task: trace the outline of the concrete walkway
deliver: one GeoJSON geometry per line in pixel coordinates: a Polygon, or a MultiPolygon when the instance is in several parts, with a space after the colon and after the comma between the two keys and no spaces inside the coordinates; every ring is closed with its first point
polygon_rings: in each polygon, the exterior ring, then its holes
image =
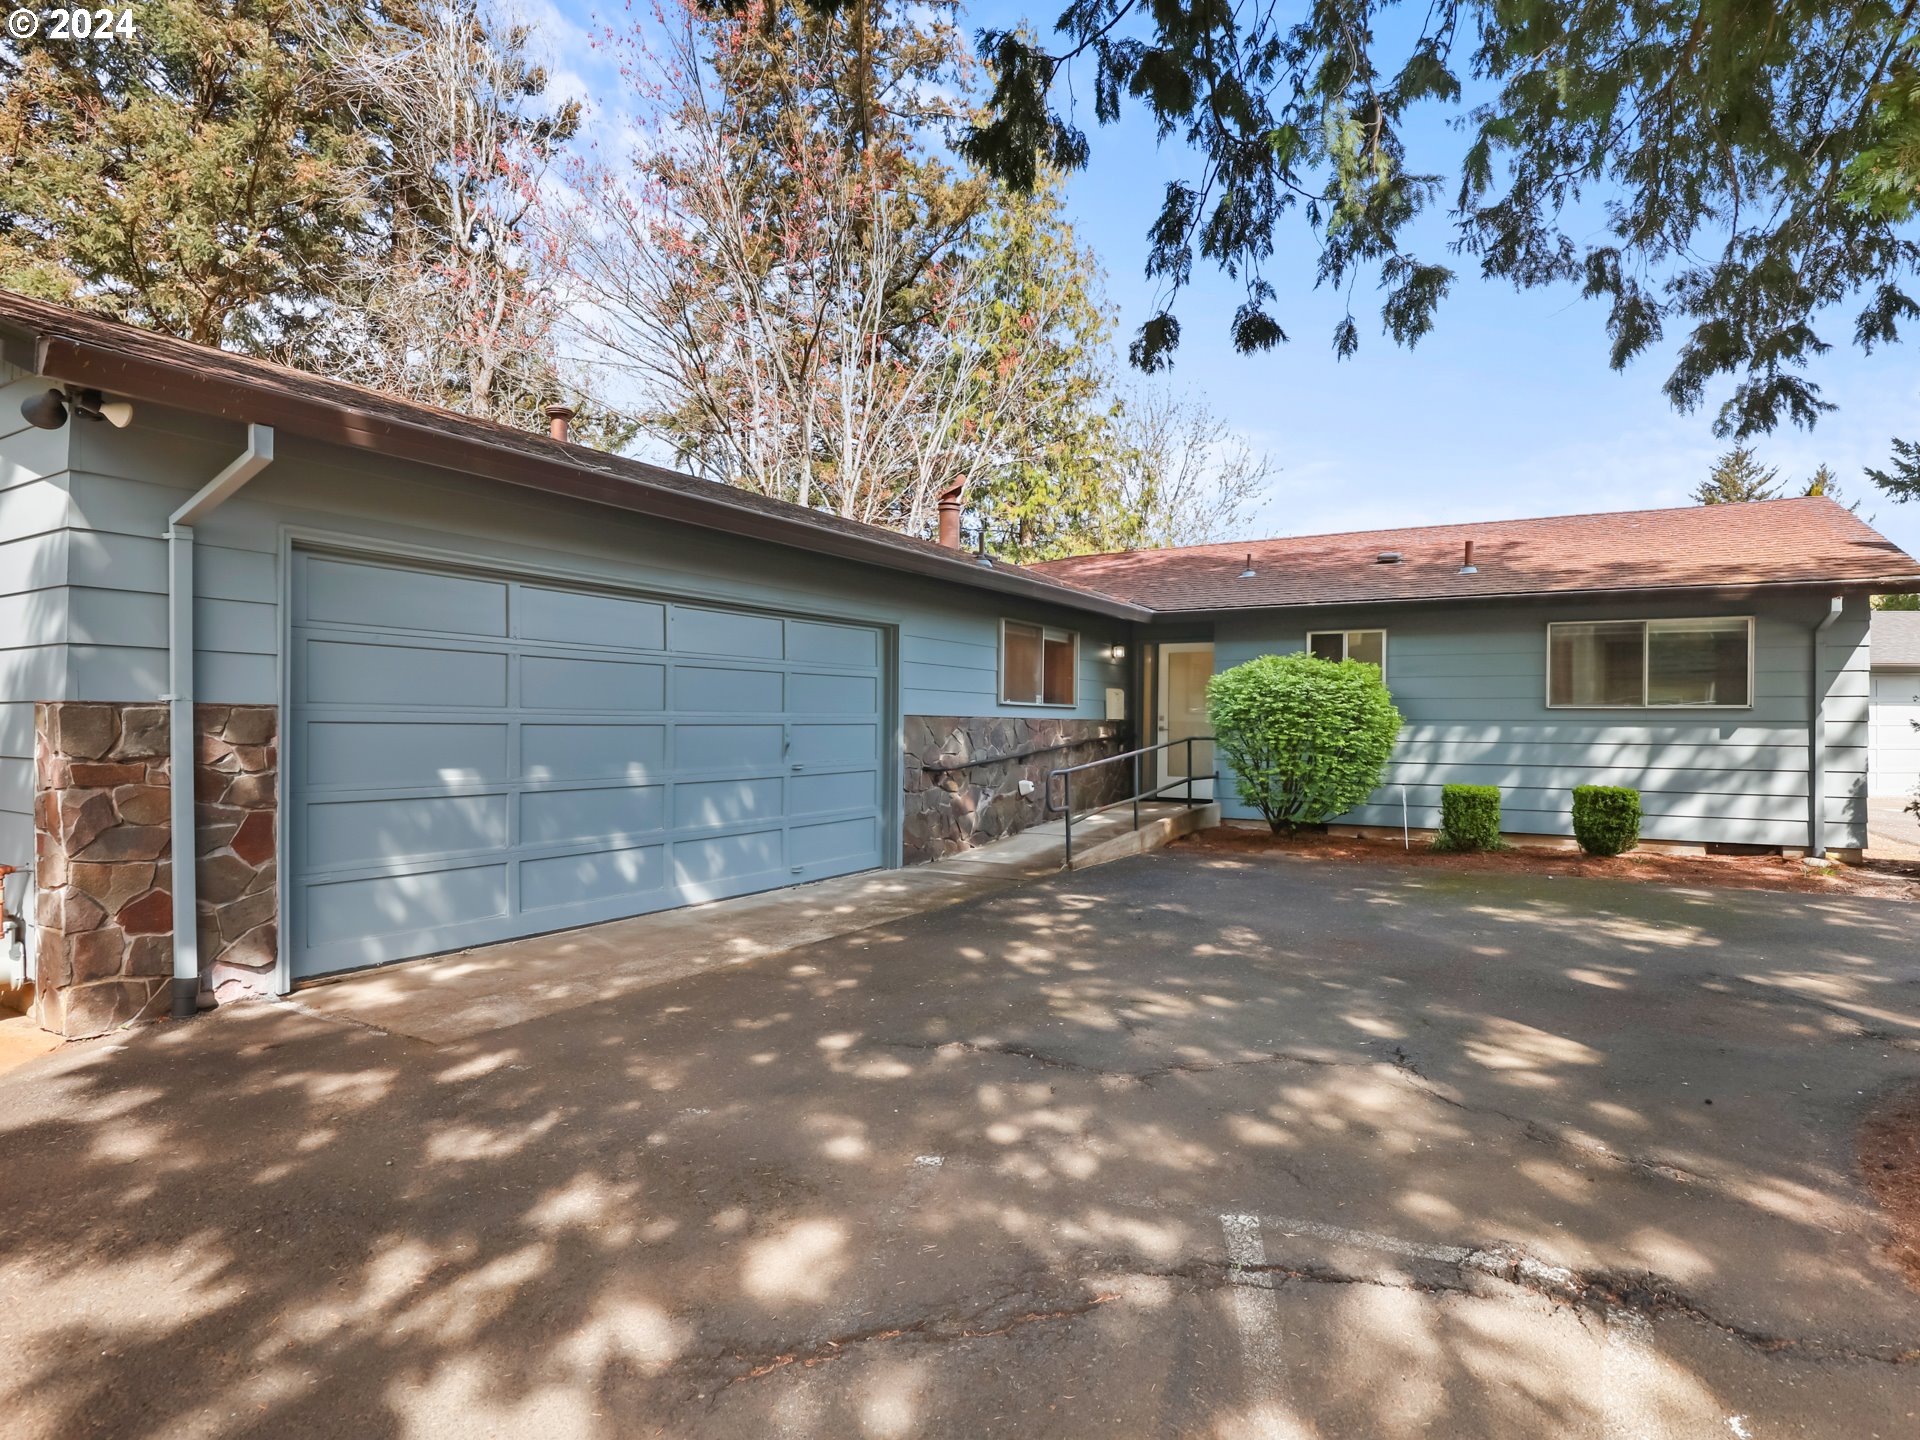
{"type": "MultiPolygon", "coordinates": [[[[719,967],[739,964],[973,899],[1064,868],[1065,823],[1057,821],[933,864],[866,873],[498,944],[366,971],[298,990],[285,1003],[305,1011],[441,1045],[719,967]]],[[[1143,828],[1136,832],[1124,807],[1074,820],[1075,868],[1153,848],[1178,834],[1219,821],[1216,806],[1142,805],[1143,828]]]]}

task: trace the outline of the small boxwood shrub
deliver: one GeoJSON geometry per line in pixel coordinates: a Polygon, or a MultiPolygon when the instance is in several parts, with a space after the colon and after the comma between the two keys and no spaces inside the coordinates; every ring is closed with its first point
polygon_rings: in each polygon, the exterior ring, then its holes
{"type": "Polygon", "coordinates": [[[1360,804],[1377,787],[1403,722],[1375,665],[1356,661],[1331,662],[1303,653],[1260,657],[1214,675],[1207,685],[1208,712],[1220,755],[1231,768],[1238,798],[1265,817],[1275,834],[1305,824],[1319,824],[1360,804]]]}
{"type": "Polygon", "coordinates": [[[1582,849],[1590,855],[1610,857],[1631,849],[1638,843],[1641,812],[1641,794],[1633,788],[1589,785],[1575,787],[1572,792],[1572,824],[1575,836],[1582,849]]]}
{"type": "Polygon", "coordinates": [[[1441,806],[1442,818],[1439,832],[1434,842],[1435,850],[1472,852],[1504,848],[1500,833],[1501,793],[1498,786],[1448,784],[1443,786],[1441,806]]]}

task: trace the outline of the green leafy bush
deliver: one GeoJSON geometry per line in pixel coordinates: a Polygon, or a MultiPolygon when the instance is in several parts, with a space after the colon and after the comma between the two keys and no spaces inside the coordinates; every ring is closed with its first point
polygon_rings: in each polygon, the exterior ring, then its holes
{"type": "Polygon", "coordinates": [[[1221,756],[1232,769],[1239,799],[1262,814],[1276,834],[1299,824],[1319,824],[1361,803],[1377,786],[1403,722],[1375,665],[1357,661],[1332,662],[1297,653],[1261,657],[1214,675],[1207,687],[1208,713],[1221,756]]]}
{"type": "Polygon", "coordinates": [[[1505,848],[1500,833],[1501,793],[1498,786],[1447,784],[1442,789],[1442,823],[1433,845],[1435,849],[1446,851],[1479,851],[1505,848]]]}
{"type": "Polygon", "coordinates": [[[1590,855],[1610,857],[1631,849],[1638,843],[1641,814],[1640,792],[1633,788],[1589,785],[1573,788],[1572,821],[1574,833],[1582,849],[1590,855]]]}

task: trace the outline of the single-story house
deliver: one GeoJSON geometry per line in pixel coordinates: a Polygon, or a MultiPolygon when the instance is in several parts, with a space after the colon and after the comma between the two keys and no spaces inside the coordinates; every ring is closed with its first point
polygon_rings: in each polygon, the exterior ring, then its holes
{"type": "Polygon", "coordinates": [[[1871,796],[1905,798],[1920,793],[1920,611],[1878,610],[1872,616],[1870,634],[1871,682],[1868,788],[1871,796]]]}
{"type": "MultiPolygon", "coordinates": [[[[1920,589],[1920,565],[1828,500],[1425,528],[1014,566],[568,443],[521,432],[0,293],[0,526],[8,636],[0,671],[0,849],[14,965],[32,976],[41,1023],[71,1036],[365,966],[936,857],[1037,822],[1048,769],[1203,730],[1205,678],[1263,650],[1301,649],[1380,663],[1408,722],[1391,774],[1353,824],[1433,826],[1445,781],[1502,783],[1509,831],[1564,836],[1568,787],[1593,780],[1640,785],[1653,841],[1850,851],[1864,844],[1869,592],[1920,589]],[[192,834],[192,867],[177,864],[175,838],[192,834]]],[[[1130,780],[1117,765],[1076,799],[1118,798],[1130,780]]]]}
{"type": "MultiPolygon", "coordinates": [[[[1161,731],[1204,723],[1202,677],[1259,655],[1303,650],[1378,663],[1406,721],[1382,786],[1338,828],[1416,833],[1437,825],[1441,786],[1450,782],[1500,785],[1507,833],[1535,837],[1570,836],[1570,788],[1585,783],[1629,785],[1642,790],[1646,840],[1713,849],[1855,854],[1865,846],[1870,590],[1915,590],[1915,562],[1846,509],[1822,497],[1745,504],[1421,527],[1081,557],[1034,566],[1041,573],[1152,609],[1147,663],[1165,667],[1152,687],[1161,731]],[[1809,795],[1824,796],[1819,825],[1809,795]]],[[[1255,817],[1227,788],[1221,800],[1228,817],[1255,817]]]]}

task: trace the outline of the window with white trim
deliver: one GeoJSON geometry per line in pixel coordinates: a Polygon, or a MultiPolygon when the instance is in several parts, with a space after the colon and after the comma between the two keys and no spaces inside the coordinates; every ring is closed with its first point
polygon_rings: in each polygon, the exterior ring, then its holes
{"type": "Polygon", "coordinates": [[[1315,657],[1332,661],[1354,660],[1375,665],[1385,674],[1387,632],[1383,629],[1310,632],[1307,637],[1307,650],[1315,657]]]}
{"type": "Polygon", "coordinates": [[[1077,703],[1078,636],[1076,632],[1010,620],[1002,620],[1000,652],[1001,702],[1012,705],[1072,706],[1077,703]]]}
{"type": "Polygon", "coordinates": [[[1548,627],[1548,672],[1547,703],[1550,708],[1750,708],[1752,702],[1753,622],[1751,616],[1676,619],[1550,623],[1548,627]]]}

